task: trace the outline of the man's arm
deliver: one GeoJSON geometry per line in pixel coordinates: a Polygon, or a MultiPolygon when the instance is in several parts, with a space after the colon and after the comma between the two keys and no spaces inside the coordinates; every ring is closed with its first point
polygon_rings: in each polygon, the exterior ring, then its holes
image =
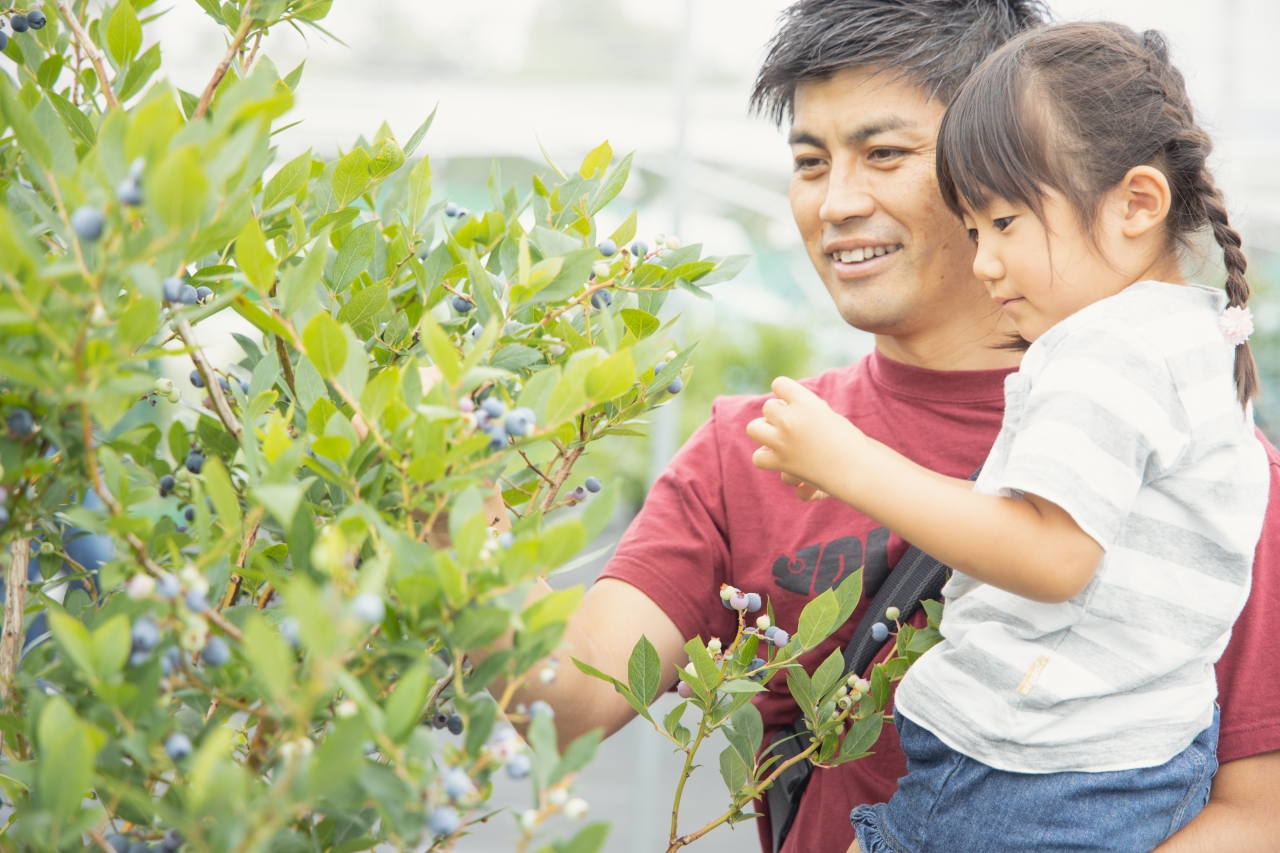
{"type": "Polygon", "coordinates": [[[1157,849],[1154,853],[1201,853],[1205,851],[1230,850],[1234,853],[1273,853],[1280,850],[1280,752],[1272,752],[1231,761],[1221,766],[1213,782],[1210,800],[1202,812],[1185,827],[1157,849]]]}
{"type": "MultiPolygon", "coordinates": [[[[603,728],[606,736],[612,735],[637,715],[633,708],[607,683],[585,675],[569,659],[575,658],[625,682],[629,657],[634,646],[643,634],[653,644],[662,663],[660,692],[668,689],[677,681],[676,668],[683,665],[685,639],[675,624],[653,600],[634,586],[616,579],[602,578],[589,589],[577,611],[571,616],[557,657],[561,661],[555,681],[548,686],[533,680],[514,694],[517,702],[545,701],[553,707],[560,743],[565,744],[591,729],[603,728]]],[[[502,685],[494,685],[493,692],[500,693],[502,685]]]]}

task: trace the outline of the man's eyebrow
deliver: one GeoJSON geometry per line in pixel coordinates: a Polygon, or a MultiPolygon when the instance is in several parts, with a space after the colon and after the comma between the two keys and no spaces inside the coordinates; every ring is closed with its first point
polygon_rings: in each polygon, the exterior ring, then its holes
{"type": "Polygon", "coordinates": [[[913,122],[901,117],[893,116],[870,122],[859,127],[845,136],[844,141],[847,145],[854,145],[864,142],[877,135],[887,132],[913,126],[913,122]]]}
{"type": "Polygon", "coordinates": [[[789,136],[788,142],[791,146],[802,144],[818,148],[826,148],[825,143],[813,134],[806,131],[799,131],[793,130],[789,136]]]}

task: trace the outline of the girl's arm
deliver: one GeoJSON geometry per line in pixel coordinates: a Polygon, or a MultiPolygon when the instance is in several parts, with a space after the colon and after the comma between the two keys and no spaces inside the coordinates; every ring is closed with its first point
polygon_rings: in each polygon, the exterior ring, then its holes
{"type": "Polygon", "coordinates": [[[951,567],[981,581],[1032,600],[1054,603],[1067,601],[1084,589],[1096,570],[1104,550],[1059,506],[1030,494],[1024,500],[974,493],[970,483],[931,472],[864,434],[814,394],[792,380],[780,377],[772,387],[778,398],[765,402],[763,416],[748,425],[748,435],[763,446],[752,459],[761,469],[783,471],[852,506],[951,567]]]}

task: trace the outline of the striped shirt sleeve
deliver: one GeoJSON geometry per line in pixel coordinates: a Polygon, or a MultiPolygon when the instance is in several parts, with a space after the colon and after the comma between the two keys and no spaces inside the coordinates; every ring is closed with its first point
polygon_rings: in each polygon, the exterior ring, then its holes
{"type": "Polygon", "coordinates": [[[1188,420],[1165,358],[1139,335],[1119,322],[1108,320],[1074,330],[1044,354],[1045,362],[1022,400],[1006,465],[994,485],[1002,494],[1031,493],[1064,509],[1087,534],[1107,550],[1113,546],[1141,486],[1175,465],[1190,442],[1188,420]]]}

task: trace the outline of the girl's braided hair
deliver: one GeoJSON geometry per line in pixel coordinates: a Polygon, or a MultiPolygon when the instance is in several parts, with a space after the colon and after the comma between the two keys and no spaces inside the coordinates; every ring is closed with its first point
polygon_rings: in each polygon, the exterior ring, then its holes
{"type": "MultiPolygon", "coordinates": [[[[1166,228],[1172,249],[1185,248],[1194,234],[1209,229],[1223,252],[1229,305],[1244,307],[1250,294],[1240,236],[1230,224],[1224,199],[1207,166],[1213,140],[1196,122],[1182,73],[1170,63],[1167,42],[1153,29],[1142,34],[1116,23],[1070,23],[1039,28],[1018,36],[986,60],[963,85],[950,106],[940,129],[937,158],[940,187],[948,206],[959,215],[965,207],[982,210],[993,197],[1024,204],[1042,218],[1045,189],[1060,192],[1077,213],[1087,233],[1093,234],[1102,198],[1136,165],[1152,165],[1166,176],[1173,195],[1166,228]]],[[[1259,379],[1248,343],[1235,348],[1235,378],[1240,402],[1245,405],[1257,392],[1259,379]]]]}

